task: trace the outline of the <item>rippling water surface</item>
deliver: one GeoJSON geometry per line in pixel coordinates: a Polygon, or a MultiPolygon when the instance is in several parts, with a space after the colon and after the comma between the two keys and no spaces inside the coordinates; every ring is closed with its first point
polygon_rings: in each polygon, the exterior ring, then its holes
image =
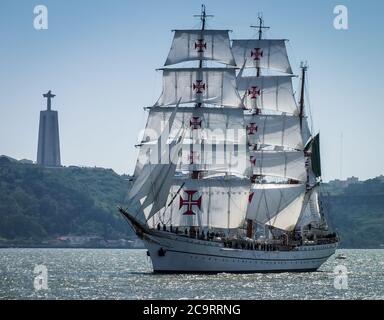
{"type": "Polygon", "coordinates": [[[318,272],[306,273],[257,274],[180,275],[158,275],[152,273],[151,263],[144,250],[73,249],[0,249],[0,299],[384,299],[384,250],[340,250],[324,264],[318,272]],[[35,275],[34,266],[44,264],[48,270],[48,289],[36,291],[33,285],[35,275]],[[338,290],[334,287],[334,268],[338,265],[346,266],[348,273],[348,289],[338,290]],[[334,257],[343,252],[348,258],[340,261],[334,257]]]}

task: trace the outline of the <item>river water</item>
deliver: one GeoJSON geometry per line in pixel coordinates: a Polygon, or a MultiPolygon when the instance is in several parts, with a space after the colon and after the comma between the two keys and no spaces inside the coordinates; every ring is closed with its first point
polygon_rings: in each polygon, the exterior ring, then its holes
{"type": "Polygon", "coordinates": [[[318,272],[306,273],[258,274],[235,274],[197,275],[186,274],[176,275],[160,275],[152,273],[151,263],[144,250],[90,249],[0,249],[0,299],[173,299],[307,299],[384,299],[384,250],[340,250],[321,267],[318,272]],[[46,282],[34,281],[38,274],[33,272],[37,265],[43,265],[43,273],[47,272],[46,282]],[[340,252],[347,256],[346,260],[335,259],[340,252]],[[334,273],[338,269],[345,271],[346,267],[347,275],[334,273]]]}

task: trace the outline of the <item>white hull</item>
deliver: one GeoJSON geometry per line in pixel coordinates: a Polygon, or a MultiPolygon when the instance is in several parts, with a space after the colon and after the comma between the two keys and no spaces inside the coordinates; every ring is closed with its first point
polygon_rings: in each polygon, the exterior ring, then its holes
{"type": "Polygon", "coordinates": [[[337,243],[333,243],[321,245],[307,245],[298,247],[290,251],[272,251],[246,250],[226,248],[220,243],[216,242],[203,241],[166,232],[156,231],[146,235],[143,240],[149,252],[152,261],[154,272],[165,273],[211,273],[226,272],[231,273],[242,272],[246,273],[259,272],[295,272],[316,271],[329,257],[335,253],[337,243]]]}

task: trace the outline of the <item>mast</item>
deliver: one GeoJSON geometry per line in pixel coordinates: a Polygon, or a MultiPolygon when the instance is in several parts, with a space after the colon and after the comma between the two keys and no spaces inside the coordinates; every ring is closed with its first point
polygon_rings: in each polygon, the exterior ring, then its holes
{"type": "MultiPolygon", "coordinates": [[[[258,40],[262,40],[263,30],[264,29],[269,29],[269,27],[264,26],[264,24],[261,12],[260,14],[259,12],[258,17],[259,22],[258,26],[252,25],[249,27],[254,28],[258,28],[258,40]]],[[[249,219],[247,219],[247,223],[246,234],[248,238],[253,238],[254,233],[254,229],[253,220],[249,219]]],[[[259,61],[257,61],[256,66],[256,76],[259,77],[261,76],[261,69],[259,63],[259,61]]],[[[256,175],[251,175],[250,179],[251,183],[255,183],[258,176],[256,175]]],[[[261,110],[260,110],[257,105],[257,101],[255,98],[256,110],[254,110],[256,114],[260,114],[261,110]]]]}
{"type": "Polygon", "coordinates": [[[301,65],[302,73],[301,86],[300,103],[299,101],[300,111],[299,115],[300,119],[300,127],[302,130],[302,125],[304,114],[304,105],[305,87],[305,82],[306,72],[308,68],[307,64],[302,62],[301,65]]]}
{"type": "MultiPolygon", "coordinates": [[[[203,37],[203,33],[205,29],[206,23],[206,18],[209,17],[214,17],[211,15],[207,15],[206,12],[206,8],[204,4],[202,4],[201,10],[201,14],[199,15],[195,15],[195,17],[199,17],[201,21],[201,40],[203,37]]],[[[191,176],[192,179],[199,179],[200,175],[200,171],[194,171],[196,170],[192,171],[191,176]]],[[[199,66],[200,72],[203,67],[203,61],[201,58],[199,61],[199,66]]],[[[195,106],[196,108],[200,108],[202,105],[201,101],[195,104],[195,106]]],[[[193,150],[191,150],[192,155],[193,154],[193,150]]],[[[202,141],[202,145],[204,142],[205,141],[202,141]]]]}
{"type": "MultiPolygon", "coordinates": [[[[201,28],[202,34],[205,29],[206,20],[206,16],[207,17],[205,9],[205,5],[203,3],[202,8],[202,10],[200,15],[196,17],[200,17],[201,23],[201,28]]],[[[199,63],[199,68],[201,69],[203,66],[203,60],[200,60],[199,63]]],[[[198,105],[200,108],[201,104],[201,103],[199,103],[198,105]]]]}
{"type": "MultiPolygon", "coordinates": [[[[263,29],[269,29],[269,27],[264,26],[264,23],[261,12],[260,14],[259,12],[258,17],[259,22],[258,26],[252,25],[249,27],[254,28],[258,28],[258,40],[262,40],[263,33],[263,29]]],[[[258,60],[256,63],[256,76],[259,77],[261,76],[261,72],[260,63],[258,60]]],[[[259,109],[256,104],[256,111],[255,109],[256,114],[258,114],[260,113],[260,109],[259,109]]],[[[255,48],[256,50],[259,48],[255,48]]],[[[257,103],[256,99],[255,102],[257,103]]]]}
{"type": "MultiPolygon", "coordinates": [[[[254,226],[259,223],[274,228],[291,231],[295,225],[301,210],[301,205],[304,198],[307,175],[305,168],[305,159],[303,151],[304,145],[303,137],[306,133],[306,123],[301,123],[304,116],[304,98],[302,98],[302,106],[299,119],[297,115],[297,102],[294,98],[292,83],[292,73],[284,39],[262,39],[265,37],[264,30],[270,28],[265,26],[261,14],[258,15],[258,24],[250,26],[258,32],[255,40],[249,39],[234,40],[232,47],[237,64],[243,63],[244,67],[255,68],[257,72],[252,76],[239,77],[238,83],[241,87],[248,109],[252,108],[254,112],[245,115],[249,120],[247,124],[248,136],[253,142],[249,151],[252,170],[251,181],[253,187],[249,200],[250,206],[246,218],[246,233],[249,238],[254,238],[254,226]],[[284,135],[289,135],[292,141],[301,141],[298,150],[285,149],[291,147],[285,139],[270,143],[265,138],[265,126],[271,124],[271,119],[275,119],[284,135]],[[293,139],[292,133],[285,131],[294,127],[298,129],[298,137],[293,139]],[[286,208],[280,206],[281,201],[289,196],[291,201],[287,203],[286,208]],[[276,88],[276,96],[268,97],[271,87],[276,88]],[[284,77],[279,74],[275,75],[273,71],[289,74],[284,77]],[[259,205],[264,198],[266,205],[261,209],[259,205]],[[264,197],[265,192],[272,193],[274,197],[264,197]],[[269,71],[266,76],[261,72],[261,68],[269,71]],[[273,110],[280,113],[270,115],[268,110],[273,110]],[[295,124],[288,126],[287,119],[295,124]],[[274,203],[278,204],[275,208],[271,208],[274,203]],[[261,115],[263,109],[268,111],[261,115]],[[285,113],[293,114],[288,117],[285,113]]],[[[305,73],[303,86],[305,87],[305,73]]]]}
{"type": "MultiPolygon", "coordinates": [[[[259,22],[259,24],[258,26],[252,25],[249,27],[254,28],[258,28],[258,40],[262,40],[263,29],[268,29],[271,27],[267,27],[263,25],[264,23],[261,12],[260,14],[259,12],[258,18],[259,22]]],[[[261,76],[260,75],[260,68],[261,67],[257,66],[257,77],[261,76]]]]}
{"type": "MultiPolygon", "coordinates": [[[[207,15],[206,12],[206,8],[204,4],[202,4],[201,13],[200,15],[194,15],[194,17],[199,17],[201,21],[201,35],[205,29],[206,23],[206,18],[211,17],[213,17],[213,15],[207,15]]],[[[204,60],[200,59],[199,64],[199,68],[200,70],[203,66],[203,61],[204,60]]],[[[197,105],[196,103],[196,107],[201,107],[201,103],[198,103],[197,105]]]]}

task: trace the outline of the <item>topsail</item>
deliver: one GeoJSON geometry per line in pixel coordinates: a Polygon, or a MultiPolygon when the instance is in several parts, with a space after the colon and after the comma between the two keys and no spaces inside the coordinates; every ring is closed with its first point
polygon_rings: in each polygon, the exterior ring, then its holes
{"type": "Polygon", "coordinates": [[[223,68],[178,68],[176,69],[163,69],[163,91],[161,96],[154,106],[160,106],[175,105],[181,98],[181,103],[204,103],[237,108],[242,106],[241,100],[237,91],[235,73],[235,69],[223,68]]]}
{"type": "Polygon", "coordinates": [[[262,110],[269,110],[283,112],[298,115],[299,111],[295,100],[292,85],[292,76],[266,76],[256,77],[246,76],[248,77],[241,76],[237,76],[237,84],[239,93],[246,108],[251,109],[256,107],[262,110]]]}
{"type": "Polygon", "coordinates": [[[300,128],[300,121],[299,117],[291,115],[268,115],[246,114],[244,115],[249,144],[252,149],[265,145],[289,148],[299,150],[303,150],[310,137],[310,131],[305,120],[300,128]]]}

